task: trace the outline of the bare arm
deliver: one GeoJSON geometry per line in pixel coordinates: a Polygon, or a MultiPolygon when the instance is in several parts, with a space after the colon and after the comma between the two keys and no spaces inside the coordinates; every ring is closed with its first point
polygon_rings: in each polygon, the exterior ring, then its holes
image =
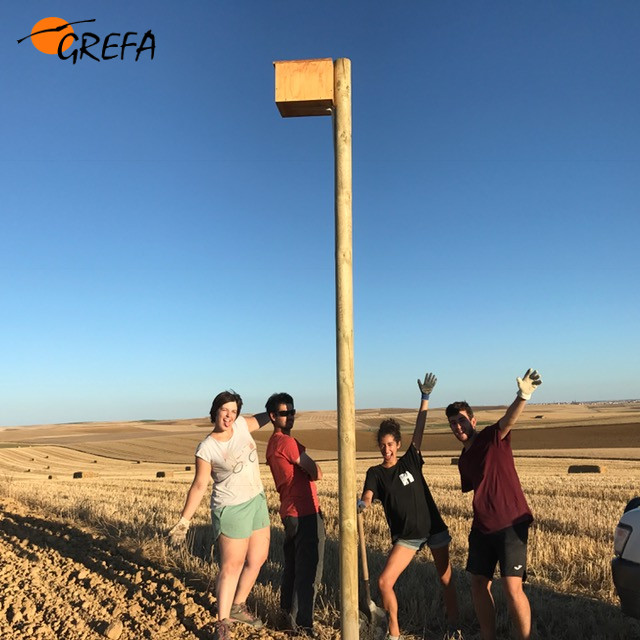
{"type": "Polygon", "coordinates": [[[268,412],[262,412],[245,418],[246,420],[249,432],[253,432],[270,423],[270,418],[268,412]]]}
{"type": "Polygon", "coordinates": [[[191,520],[197,509],[207,489],[211,473],[211,465],[201,458],[196,457],[196,469],[194,479],[190,488],[188,491],[185,505],[180,516],[186,520],[191,520]]]}
{"type": "Polygon", "coordinates": [[[522,412],[526,404],[525,400],[517,396],[513,403],[509,407],[503,417],[498,421],[498,427],[501,432],[501,439],[504,439],[516,423],[522,412]]]}
{"type": "Polygon", "coordinates": [[[360,502],[364,503],[364,507],[366,508],[370,506],[372,502],[373,498],[373,493],[371,489],[364,491],[360,500],[360,502]]]}
{"type": "Polygon", "coordinates": [[[309,476],[312,481],[321,480],[323,476],[322,471],[318,464],[305,452],[302,452],[299,458],[294,463],[304,470],[309,476]]]}
{"type": "Polygon", "coordinates": [[[532,394],[542,382],[540,376],[536,370],[528,369],[522,378],[517,377],[518,390],[517,397],[507,410],[505,414],[498,422],[498,427],[501,432],[501,437],[503,440],[513,427],[519,418],[524,408],[526,401],[530,399],[532,394]]]}
{"type": "Polygon", "coordinates": [[[412,439],[412,444],[420,451],[422,443],[424,429],[426,424],[429,401],[430,394],[437,383],[437,379],[433,373],[427,373],[423,382],[418,378],[418,383],[421,393],[421,401],[416,420],[416,424],[412,439]]]}

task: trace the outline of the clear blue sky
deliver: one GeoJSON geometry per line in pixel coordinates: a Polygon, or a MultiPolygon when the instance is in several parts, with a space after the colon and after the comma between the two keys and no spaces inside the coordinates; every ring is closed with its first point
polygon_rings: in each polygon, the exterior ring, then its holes
{"type": "Polygon", "coordinates": [[[270,392],[292,392],[299,410],[335,409],[333,150],[330,118],[281,119],[274,103],[273,60],[350,57],[353,89],[354,284],[356,407],[417,407],[417,377],[432,369],[440,379],[431,403],[437,407],[462,397],[475,405],[511,402],[517,377],[530,365],[539,369],[545,382],[533,399],[542,402],[639,397],[640,153],[640,3],[635,1],[491,2],[292,2],[278,1],[94,2],[3,2],[1,14],[0,187],[0,425],[99,420],[180,418],[205,415],[216,392],[231,387],[243,395],[247,412],[260,410],[270,392]],[[38,52],[29,40],[16,44],[39,19],[50,16],[96,22],[76,25],[76,33],[154,32],[155,58],[128,50],[124,61],[63,60],[38,52]]]}

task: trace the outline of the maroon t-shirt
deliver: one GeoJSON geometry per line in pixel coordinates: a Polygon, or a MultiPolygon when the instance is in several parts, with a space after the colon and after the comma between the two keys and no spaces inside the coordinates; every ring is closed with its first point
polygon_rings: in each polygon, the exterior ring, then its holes
{"type": "Polygon", "coordinates": [[[463,492],[474,491],[473,504],[474,515],[472,528],[484,533],[493,533],[522,522],[533,522],[533,517],[524,496],[514,463],[513,455],[510,443],[511,431],[503,440],[497,423],[484,429],[477,434],[469,449],[463,451],[459,457],[458,466],[461,478],[461,487],[463,492]]]}

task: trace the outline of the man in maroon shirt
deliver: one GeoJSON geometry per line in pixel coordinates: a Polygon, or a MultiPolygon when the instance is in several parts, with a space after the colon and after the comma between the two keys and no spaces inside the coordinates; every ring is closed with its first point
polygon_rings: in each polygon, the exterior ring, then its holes
{"type": "Polygon", "coordinates": [[[503,588],[517,636],[523,640],[530,638],[531,614],[528,600],[523,590],[523,582],[526,578],[526,556],[528,529],[533,517],[525,499],[515,467],[510,442],[510,433],[531,395],[542,382],[537,371],[529,369],[522,378],[517,378],[518,390],[517,397],[498,422],[478,432],[473,411],[466,402],[455,402],[447,407],[446,412],[453,434],[464,445],[458,464],[463,492],[474,490],[473,505],[473,520],[469,541],[469,553],[466,570],[471,573],[472,596],[483,640],[496,639],[495,608],[491,587],[495,567],[499,563],[503,588]]]}
{"type": "Polygon", "coordinates": [[[293,629],[314,638],[313,625],[313,613],[315,600],[322,576],[325,539],[325,528],[319,505],[315,481],[322,478],[322,470],[307,453],[305,447],[295,438],[290,435],[295,419],[295,411],[292,397],[285,393],[276,393],[269,398],[265,406],[275,429],[267,445],[266,458],[281,500],[280,513],[284,528],[284,567],[281,585],[280,603],[284,612],[289,616],[293,629]]]}

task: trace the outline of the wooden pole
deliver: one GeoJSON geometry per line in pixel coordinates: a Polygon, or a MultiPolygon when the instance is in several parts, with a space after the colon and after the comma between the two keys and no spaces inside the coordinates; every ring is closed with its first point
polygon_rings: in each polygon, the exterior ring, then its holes
{"type": "Polygon", "coordinates": [[[355,453],[355,411],[354,388],[352,239],[352,179],[351,62],[345,58],[335,60],[317,59],[274,62],[276,78],[276,103],[282,117],[329,115],[333,104],[333,122],[335,165],[335,251],[336,273],[336,341],[337,363],[339,508],[340,589],[341,628],[343,640],[358,640],[359,630],[358,595],[358,576],[355,453]]]}
{"type": "Polygon", "coordinates": [[[355,453],[355,410],[354,387],[352,243],[352,133],[351,110],[351,64],[349,59],[341,58],[334,61],[334,121],[335,185],[335,250],[336,272],[336,328],[337,374],[339,502],[341,621],[342,640],[358,640],[359,626],[358,601],[358,576],[355,453]]]}

